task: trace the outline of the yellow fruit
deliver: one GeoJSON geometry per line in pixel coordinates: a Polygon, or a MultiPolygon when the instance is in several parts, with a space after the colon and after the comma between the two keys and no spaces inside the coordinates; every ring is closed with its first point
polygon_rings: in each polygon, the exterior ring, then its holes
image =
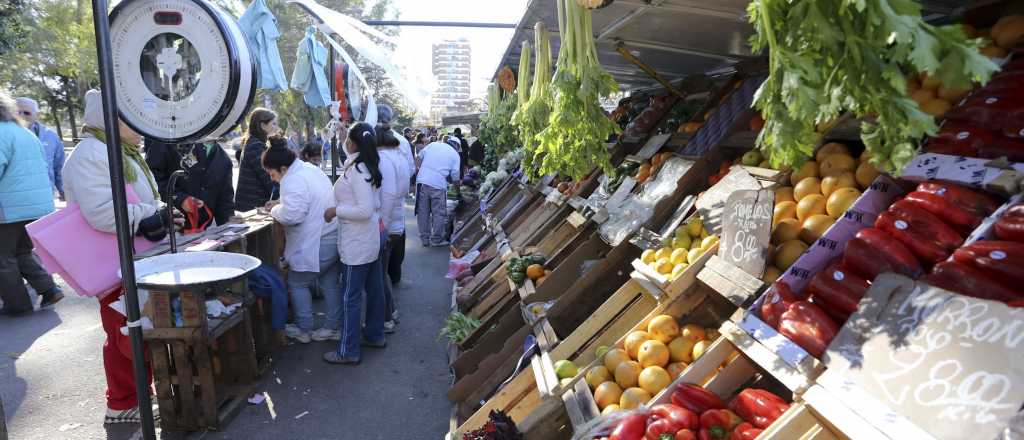
{"type": "Polygon", "coordinates": [[[982,55],[991,59],[1000,59],[1004,58],[1008,55],[1008,51],[994,44],[990,44],[981,48],[979,51],[982,55]]]}
{"type": "Polygon", "coordinates": [[[794,188],[790,186],[785,186],[779,188],[775,190],[775,205],[785,201],[791,201],[795,202],[794,193],[794,188]]]}
{"type": "Polygon", "coordinates": [[[608,415],[616,412],[621,410],[621,408],[617,403],[615,404],[611,404],[607,406],[601,411],[601,415],[608,415]]]}
{"type": "Polygon", "coordinates": [[[712,342],[716,340],[721,336],[719,331],[716,329],[705,329],[706,333],[705,341],[706,340],[712,342]]]}
{"type": "Polygon", "coordinates": [[[545,275],[545,270],[543,266],[539,264],[533,264],[527,267],[526,274],[528,278],[535,281],[538,280],[545,275]]]}
{"type": "Polygon", "coordinates": [[[612,405],[618,406],[621,396],[623,393],[622,388],[614,382],[609,381],[601,384],[594,390],[594,398],[599,408],[605,409],[612,405]]]}
{"type": "Polygon", "coordinates": [[[855,202],[861,194],[859,190],[852,188],[841,188],[835,192],[828,198],[826,206],[827,214],[832,217],[837,219],[843,215],[855,202]]]}
{"type": "Polygon", "coordinates": [[[833,154],[828,156],[827,156],[820,162],[819,171],[821,176],[825,177],[838,174],[845,172],[853,172],[856,167],[856,160],[851,156],[847,154],[833,154]]]}
{"type": "Polygon", "coordinates": [[[758,163],[757,167],[771,169],[770,161],[767,159],[765,159],[758,163]]]}
{"type": "Polygon", "coordinates": [[[715,235],[709,235],[702,240],[701,247],[704,251],[708,250],[712,247],[719,242],[719,237],[715,235]]]}
{"type": "Polygon", "coordinates": [[[796,219],[796,203],[792,201],[785,201],[775,205],[773,216],[773,226],[785,219],[796,219]]]}
{"type": "Polygon", "coordinates": [[[773,265],[783,271],[787,270],[800,256],[803,252],[807,250],[808,245],[799,240],[790,240],[779,245],[775,248],[773,265]]]}
{"type": "Polygon", "coordinates": [[[655,340],[664,343],[668,343],[679,335],[680,328],[675,318],[669,315],[658,315],[651,319],[647,327],[647,332],[655,340]]]}
{"type": "Polygon", "coordinates": [[[866,189],[877,177],[879,173],[876,167],[868,161],[865,161],[860,164],[857,169],[855,175],[855,180],[861,189],[866,189]]]}
{"type": "Polygon", "coordinates": [[[703,240],[709,236],[710,236],[710,232],[705,229],[702,229],[702,230],[699,237],[703,240]]]}
{"type": "Polygon", "coordinates": [[[650,264],[656,261],[655,255],[656,251],[652,249],[647,249],[642,252],[641,257],[641,261],[646,264],[650,264]]]}
{"type": "Polygon", "coordinates": [[[635,409],[646,403],[651,399],[651,396],[648,392],[641,388],[636,387],[632,387],[623,391],[619,401],[619,405],[622,410],[630,410],[635,409]]]}
{"type": "Polygon", "coordinates": [[[689,249],[691,243],[691,239],[689,235],[685,233],[675,235],[672,244],[673,248],[678,249],[689,249]]]}
{"type": "Polygon", "coordinates": [[[669,276],[670,280],[674,280],[680,277],[686,270],[690,265],[686,263],[682,263],[676,265],[673,269],[671,274],[669,276]]]}
{"type": "Polygon", "coordinates": [[[936,91],[928,89],[919,89],[910,94],[910,99],[916,102],[919,106],[923,107],[927,102],[937,98],[936,91]]]}
{"type": "Polygon", "coordinates": [[[646,331],[636,330],[627,335],[624,341],[624,346],[627,354],[629,355],[630,359],[636,359],[641,345],[652,338],[646,331]]]}
{"type": "Polygon", "coordinates": [[[689,250],[688,255],[688,260],[691,264],[695,264],[700,257],[705,251],[701,248],[698,247],[693,249],[689,250]]]}
{"type": "Polygon", "coordinates": [[[1016,14],[1018,15],[1008,15],[1001,18],[992,29],[992,40],[999,46],[1005,49],[1012,49],[1024,43],[1024,15],[1016,14]]]}
{"type": "Polygon", "coordinates": [[[637,384],[639,374],[642,370],[641,365],[635,361],[627,361],[619,364],[619,365],[614,372],[615,382],[623,389],[636,386],[637,384]]]}
{"type": "Polygon", "coordinates": [[[713,341],[707,340],[703,340],[698,342],[694,345],[693,352],[693,360],[695,361],[701,357],[706,351],[713,341]]]}
{"type": "Polygon", "coordinates": [[[921,77],[922,89],[937,90],[941,84],[941,82],[938,78],[930,77],[927,73],[923,73],[921,77]]]}
{"type": "Polygon", "coordinates": [[[854,174],[851,172],[844,172],[828,176],[822,179],[821,184],[821,193],[827,198],[836,190],[840,188],[856,188],[857,183],[854,174]]]}
{"type": "Polygon", "coordinates": [[[815,156],[815,160],[819,163],[821,163],[823,158],[829,155],[836,154],[841,154],[850,155],[850,152],[846,145],[839,143],[832,142],[824,144],[820,147],[815,156]]]}
{"type": "Polygon", "coordinates": [[[578,369],[571,361],[567,360],[558,360],[554,365],[556,375],[559,379],[574,378],[578,373],[578,369]]]}
{"type": "Polygon", "coordinates": [[[794,188],[794,199],[798,202],[810,195],[821,194],[821,180],[816,177],[809,177],[800,181],[794,188]]]}
{"type": "MultiPolygon", "coordinates": [[[[691,244],[689,250],[695,249],[701,249],[701,244],[702,240],[698,237],[692,239],[691,244]]],[[[689,260],[689,254],[688,257],[688,262],[693,260],[689,260]]]]}
{"type": "Polygon", "coordinates": [[[865,150],[858,159],[858,163],[862,163],[867,162],[871,159],[872,155],[871,154],[868,150],[865,150]]]}
{"type": "Polygon", "coordinates": [[[600,346],[595,350],[595,354],[596,358],[603,358],[605,354],[609,352],[609,347],[604,345],[601,346],[600,346]]]}
{"type": "Polygon", "coordinates": [[[663,258],[656,261],[655,269],[658,273],[666,275],[671,273],[674,267],[672,263],[669,258],[663,258]]]}
{"type": "Polygon", "coordinates": [[[810,177],[818,177],[818,166],[817,162],[813,161],[808,161],[799,169],[793,171],[790,177],[790,181],[795,185],[805,178],[810,177]]]}
{"type": "Polygon", "coordinates": [[[609,372],[613,372],[620,363],[631,360],[627,352],[620,348],[615,348],[610,350],[604,355],[603,362],[604,365],[609,372]]]}
{"type": "Polygon", "coordinates": [[[640,387],[651,395],[655,395],[670,385],[672,380],[671,375],[663,368],[659,366],[651,366],[644,369],[640,374],[638,381],[640,387]]]}
{"type": "Polygon", "coordinates": [[[687,363],[692,362],[692,348],[697,340],[687,337],[680,336],[670,341],[668,346],[670,353],[670,360],[673,362],[685,362],[687,363]]]}
{"type": "Polygon", "coordinates": [[[819,215],[813,215],[806,219],[802,224],[800,237],[805,243],[812,244],[825,233],[835,220],[831,216],[818,214],[819,215]]]}
{"type": "Polygon", "coordinates": [[[775,282],[782,274],[782,270],[770,265],[766,267],[764,274],[761,279],[766,284],[770,284],[775,282]]]}
{"type": "MultiPolygon", "coordinates": [[[[666,368],[666,370],[672,379],[675,380],[679,375],[683,373],[688,365],[686,362],[674,362],[669,364],[666,368]]],[[[692,356],[692,352],[690,355],[692,356]]]]}
{"type": "Polygon", "coordinates": [[[963,99],[970,91],[970,89],[963,89],[951,88],[941,85],[938,90],[937,97],[938,97],[948,102],[956,103],[963,99]]]}
{"type": "Polygon", "coordinates": [[[688,262],[687,257],[688,250],[688,246],[684,247],[680,247],[675,249],[670,256],[670,260],[673,265],[683,264],[688,262]]]}
{"type": "Polygon", "coordinates": [[[706,330],[702,327],[698,325],[694,324],[687,324],[682,327],[681,332],[681,336],[692,340],[697,341],[707,339],[707,335],[706,330]]]}
{"type": "Polygon", "coordinates": [[[673,249],[669,247],[665,247],[658,249],[655,253],[655,261],[665,259],[669,259],[672,253],[673,249]]]}
{"type": "Polygon", "coordinates": [[[598,365],[590,368],[585,375],[585,380],[592,390],[596,390],[599,385],[612,380],[612,375],[606,367],[602,365],[598,365]]]}
{"type": "Polygon", "coordinates": [[[642,367],[659,366],[663,367],[668,364],[670,355],[667,346],[659,340],[649,340],[642,344],[638,352],[637,360],[642,367]]]}
{"type": "Polygon", "coordinates": [[[948,102],[944,100],[940,99],[934,99],[927,102],[920,107],[923,112],[936,117],[940,117],[944,115],[951,109],[952,105],[948,102]]]}
{"type": "Polygon", "coordinates": [[[817,194],[812,194],[801,199],[797,206],[797,219],[802,222],[814,214],[827,214],[827,200],[823,195],[817,194]]]}
{"type": "Polygon", "coordinates": [[[699,236],[701,231],[703,228],[703,224],[702,220],[699,215],[696,215],[686,222],[686,229],[689,236],[694,237],[699,236]]]}
{"type": "Polygon", "coordinates": [[[788,218],[782,220],[776,224],[772,232],[771,239],[771,243],[777,244],[792,240],[799,238],[801,228],[801,224],[796,218],[788,218]]]}

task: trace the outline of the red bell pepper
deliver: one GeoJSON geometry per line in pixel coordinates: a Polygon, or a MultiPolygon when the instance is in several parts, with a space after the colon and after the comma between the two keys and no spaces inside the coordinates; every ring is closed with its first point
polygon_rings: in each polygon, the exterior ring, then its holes
{"type": "Polygon", "coordinates": [[[719,397],[713,393],[697,385],[683,383],[678,386],[671,396],[672,403],[676,405],[699,414],[712,409],[721,409],[726,407],[719,397]]]}
{"type": "Polygon", "coordinates": [[[914,191],[906,195],[904,200],[935,215],[965,235],[970,233],[980,224],[984,217],[977,214],[954,205],[947,199],[932,193],[920,191],[914,191]]]}
{"type": "Polygon", "coordinates": [[[953,206],[957,206],[970,212],[980,217],[986,217],[995,211],[999,207],[999,203],[994,199],[986,195],[971,189],[958,185],[948,183],[932,182],[923,182],[918,185],[915,190],[935,194],[948,200],[953,206]]]}
{"type": "Polygon", "coordinates": [[[675,433],[674,437],[667,438],[663,435],[661,440],[698,440],[698,434],[694,430],[686,429],[682,429],[675,433]]]}
{"type": "Polygon", "coordinates": [[[954,252],[954,260],[960,263],[971,266],[988,274],[993,278],[1000,281],[1007,286],[1024,286],[1024,243],[1009,241],[979,241],[963,247],[954,252]]]}
{"type": "Polygon", "coordinates": [[[838,331],[838,325],[817,306],[807,301],[799,301],[790,305],[789,309],[782,315],[778,329],[780,333],[788,338],[814,356],[820,358],[838,331]]]}
{"type": "Polygon", "coordinates": [[[1011,207],[998,219],[994,226],[994,232],[997,238],[1001,240],[1020,242],[1024,242],[1024,204],[1020,204],[1011,207]]]}
{"type": "Polygon", "coordinates": [[[733,432],[731,440],[755,440],[763,431],[763,429],[756,428],[748,422],[744,422],[737,426],[733,432]]]}
{"type": "Polygon", "coordinates": [[[850,315],[831,305],[826,302],[819,296],[812,295],[806,300],[816,306],[826,313],[835,323],[844,323],[848,320],[850,315]]]}
{"type": "Polygon", "coordinates": [[[859,231],[854,238],[849,241],[843,254],[843,265],[867,280],[874,280],[878,274],[888,272],[900,273],[915,279],[919,277],[923,271],[919,262],[912,252],[899,242],[881,230],[874,228],[866,228],[859,231]]]}
{"type": "Polygon", "coordinates": [[[945,259],[957,248],[963,243],[963,238],[954,230],[933,215],[911,204],[900,201],[894,204],[888,210],[881,213],[876,220],[875,227],[887,233],[907,247],[917,256],[926,262],[933,264],[945,259]]]}
{"type": "Polygon", "coordinates": [[[948,145],[973,151],[977,151],[981,147],[996,140],[997,136],[991,132],[977,127],[971,124],[949,122],[943,125],[937,135],[928,139],[928,144],[948,145]]]}
{"type": "Polygon", "coordinates": [[[610,436],[610,440],[644,440],[647,417],[645,414],[635,413],[624,417],[614,429],[610,436]]]}
{"type": "Polygon", "coordinates": [[[764,296],[761,306],[761,318],[769,325],[774,328],[778,328],[779,320],[784,312],[789,308],[789,305],[804,298],[794,294],[788,284],[782,281],[776,281],[764,296]]]}
{"type": "Polygon", "coordinates": [[[765,429],[789,409],[790,404],[778,396],[768,391],[761,389],[748,388],[741,391],[730,403],[730,409],[745,420],[751,423],[758,428],[765,429]]]}
{"type": "Polygon", "coordinates": [[[702,413],[700,417],[701,430],[700,431],[700,439],[729,440],[734,429],[744,421],[738,415],[731,411],[726,409],[712,409],[702,413]]]}
{"type": "Polygon", "coordinates": [[[1005,157],[1012,162],[1019,162],[1024,161],[1024,143],[1019,140],[1001,138],[978,149],[978,158],[984,158],[995,159],[1005,157]]]}
{"type": "Polygon", "coordinates": [[[673,404],[659,404],[652,407],[650,411],[650,419],[656,420],[661,419],[666,419],[671,421],[676,428],[675,430],[684,429],[688,429],[695,430],[699,428],[699,417],[697,413],[680,406],[673,404]]]}
{"type": "Polygon", "coordinates": [[[671,420],[667,419],[660,419],[650,420],[649,418],[644,439],[645,440],[661,440],[663,437],[674,438],[676,432],[680,430],[680,428],[676,428],[671,420]]]}
{"type": "Polygon", "coordinates": [[[921,281],[933,286],[968,296],[983,299],[1005,302],[1024,299],[1024,294],[1019,293],[992,278],[986,273],[955,261],[946,261],[935,265],[931,274],[922,277],[921,281]]]}
{"type": "Polygon", "coordinates": [[[1017,94],[999,93],[999,97],[989,93],[980,93],[967,100],[961,105],[946,115],[949,120],[964,121],[986,129],[999,130],[1006,114],[1016,109],[1024,107],[1024,97],[1017,94]]]}
{"type": "Polygon", "coordinates": [[[869,288],[869,283],[851,271],[846,269],[836,260],[823,270],[814,276],[808,286],[810,295],[815,298],[820,298],[821,302],[837,310],[839,316],[845,317],[841,322],[845,322],[849,315],[856,311],[860,300],[869,288]]]}

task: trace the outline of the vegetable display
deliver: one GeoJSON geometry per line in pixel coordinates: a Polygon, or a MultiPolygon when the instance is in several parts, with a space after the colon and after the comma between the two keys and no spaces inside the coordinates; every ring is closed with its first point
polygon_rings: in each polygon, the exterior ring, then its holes
{"type": "Polygon", "coordinates": [[[905,72],[924,73],[948,88],[969,90],[972,82],[985,83],[999,67],[979,52],[983,39],[969,39],[960,25],[934,26],[925,22],[921,16],[921,4],[912,0],[754,0],[748,7],[749,19],[757,32],[751,39],[754,52],[769,51],[769,76],[758,92],[755,103],[767,122],[757,140],[776,165],[799,166],[810,156],[820,136],[815,125],[836,120],[842,113],[849,112],[858,117],[872,117],[861,126],[861,137],[876,165],[888,172],[898,171],[914,156],[917,144],[923,136],[937,131],[934,117],[923,111],[908,95],[908,83],[905,72]]]}
{"type": "MultiPolygon", "coordinates": [[[[516,149],[519,144],[515,129],[510,122],[512,115],[515,110],[517,102],[517,92],[502,94],[501,89],[497,84],[492,83],[488,88],[488,112],[481,117],[480,130],[480,141],[487,146],[486,157],[495,160],[516,149]]],[[[483,170],[489,172],[495,170],[494,164],[485,160],[483,170]]]]}
{"type": "MultiPolygon", "coordinates": [[[[538,177],[533,162],[539,143],[537,136],[547,124],[550,114],[551,53],[550,38],[548,31],[543,22],[538,22],[535,27],[535,49],[536,53],[532,84],[527,93],[520,94],[520,101],[519,106],[512,117],[512,124],[516,127],[521,144],[525,150],[524,161],[524,169],[529,171],[529,177],[538,177]]],[[[524,42],[523,57],[529,60],[528,51],[528,44],[524,42]]],[[[529,73],[529,62],[524,70],[522,63],[520,74],[522,79],[524,71],[529,73]]],[[[521,86],[520,91],[525,93],[526,89],[521,86]]],[[[531,84],[528,80],[525,84],[531,84]]]]}
{"type": "Polygon", "coordinates": [[[575,0],[557,0],[562,44],[551,86],[553,107],[546,128],[538,134],[540,142],[530,161],[538,166],[529,170],[536,175],[561,174],[578,180],[586,176],[596,165],[610,172],[610,154],[604,144],[610,135],[617,133],[620,129],[605,115],[598,100],[619,90],[617,84],[598,62],[592,27],[592,13],[580,7],[575,0]]]}
{"type": "Polygon", "coordinates": [[[446,319],[444,324],[438,336],[438,340],[445,338],[454,343],[459,343],[464,340],[481,325],[480,321],[456,311],[451,313],[446,319]]]}

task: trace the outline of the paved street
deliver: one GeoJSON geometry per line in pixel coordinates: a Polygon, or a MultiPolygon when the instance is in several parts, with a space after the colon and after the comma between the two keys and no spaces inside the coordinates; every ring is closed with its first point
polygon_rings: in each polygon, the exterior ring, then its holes
{"type": "MultiPolygon", "coordinates": [[[[408,225],[409,231],[403,288],[397,294],[401,322],[387,349],[366,351],[361,366],[346,367],[324,364],[320,355],[333,347],[325,342],[282,347],[271,370],[257,389],[268,394],[271,404],[248,405],[224,432],[195,433],[184,438],[223,439],[441,439],[448,430],[449,407],[446,396],[450,381],[443,344],[435,340],[450,302],[450,283],[443,278],[447,264],[446,249],[419,247],[410,208],[408,225]]],[[[96,301],[70,295],[53,310],[42,311],[28,317],[0,319],[0,390],[12,440],[59,439],[138,439],[138,426],[104,427],[102,420],[105,404],[101,348],[104,340],[96,301]]],[[[163,439],[176,439],[179,435],[160,434],[163,439]]]]}

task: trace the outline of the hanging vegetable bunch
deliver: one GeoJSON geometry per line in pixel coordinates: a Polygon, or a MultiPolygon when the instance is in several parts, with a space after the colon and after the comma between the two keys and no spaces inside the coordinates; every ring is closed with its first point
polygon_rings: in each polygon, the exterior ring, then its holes
{"type": "MultiPolygon", "coordinates": [[[[501,90],[497,84],[492,83],[488,89],[488,113],[481,118],[480,131],[480,139],[487,147],[485,162],[490,159],[497,160],[502,156],[518,147],[518,140],[515,129],[510,123],[512,115],[516,107],[517,99],[514,93],[502,95],[501,90]]],[[[484,171],[494,171],[485,163],[484,171]]]]}
{"type": "Polygon", "coordinates": [[[861,137],[877,167],[897,173],[915,154],[917,143],[926,134],[934,134],[937,128],[933,117],[923,112],[907,95],[906,73],[926,73],[951,88],[970,89],[972,82],[985,83],[998,66],[978,52],[983,40],[969,40],[960,26],[933,26],[922,20],[920,3],[913,0],[753,0],[748,7],[749,17],[757,32],[750,40],[755,52],[769,50],[769,77],[758,92],[755,103],[767,122],[757,141],[771,158],[773,166],[799,166],[810,156],[821,135],[815,131],[816,124],[829,123],[845,112],[870,119],[861,126],[861,137]]]}
{"type": "MultiPolygon", "coordinates": [[[[551,108],[550,104],[551,96],[550,84],[551,80],[551,51],[549,34],[543,22],[538,22],[535,26],[536,59],[531,86],[529,78],[529,44],[524,41],[520,67],[520,81],[519,94],[520,104],[513,117],[513,123],[518,130],[520,141],[525,151],[523,169],[528,170],[535,170],[533,159],[540,144],[537,134],[545,128],[549,120],[551,108]]],[[[536,174],[531,171],[531,175],[536,174]]]]}
{"type": "Polygon", "coordinates": [[[554,76],[550,87],[553,104],[546,128],[538,134],[539,144],[529,163],[540,164],[529,169],[533,175],[560,174],[578,180],[586,176],[596,164],[610,172],[610,154],[604,144],[610,135],[617,133],[619,129],[604,113],[599,104],[599,99],[610,95],[618,90],[616,82],[598,62],[592,27],[592,13],[578,5],[576,0],[557,0],[562,43],[554,76]]]}

